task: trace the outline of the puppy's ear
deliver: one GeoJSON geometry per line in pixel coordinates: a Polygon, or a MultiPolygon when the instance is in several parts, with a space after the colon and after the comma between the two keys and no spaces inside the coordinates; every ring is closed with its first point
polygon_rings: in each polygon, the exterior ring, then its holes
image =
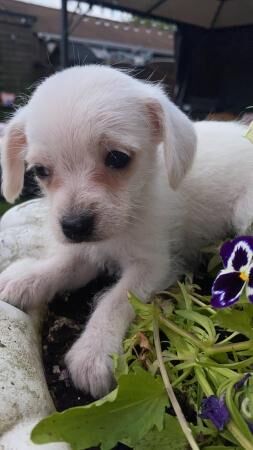
{"type": "Polygon", "coordinates": [[[176,189],[191,166],[193,161],[196,148],[196,134],[192,123],[185,114],[180,111],[167,97],[159,88],[156,94],[155,98],[148,100],[146,104],[152,128],[153,135],[158,143],[163,142],[164,148],[164,155],[170,186],[174,189],[176,189]]]}
{"type": "Polygon", "coordinates": [[[13,203],[22,191],[24,180],[25,164],[24,160],[27,143],[25,132],[26,114],[26,107],[24,107],[17,111],[17,112],[7,125],[6,128],[2,144],[1,155],[2,177],[2,192],[5,198],[8,202],[13,203]]]}

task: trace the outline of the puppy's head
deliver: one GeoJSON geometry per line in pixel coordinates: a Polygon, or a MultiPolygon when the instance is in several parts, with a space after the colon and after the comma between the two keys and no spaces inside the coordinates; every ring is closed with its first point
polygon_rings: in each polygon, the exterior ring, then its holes
{"type": "Polygon", "coordinates": [[[36,175],[51,204],[51,213],[55,230],[59,239],[65,242],[97,241],[109,239],[125,230],[138,214],[138,208],[143,207],[146,189],[153,181],[157,167],[157,148],[162,142],[164,149],[164,159],[171,188],[176,188],[191,165],[195,151],[196,141],[192,124],[178,108],[172,104],[160,88],[137,80],[117,70],[101,66],[88,66],[71,68],[50,77],[39,86],[26,106],[18,111],[7,126],[1,158],[3,175],[2,191],[8,202],[13,202],[19,195],[23,185],[25,160],[29,167],[33,167],[36,175]]]}

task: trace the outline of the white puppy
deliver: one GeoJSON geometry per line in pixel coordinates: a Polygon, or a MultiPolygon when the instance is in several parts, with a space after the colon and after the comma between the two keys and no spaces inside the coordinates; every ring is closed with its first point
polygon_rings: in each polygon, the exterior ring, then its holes
{"type": "Polygon", "coordinates": [[[51,299],[57,291],[78,288],[93,279],[101,267],[120,268],[120,280],[102,296],[83,333],[66,356],[66,361],[75,385],[97,397],[109,391],[112,382],[110,354],[121,351],[121,342],[134,315],[127,299],[127,291],[133,291],[146,302],[154,291],[162,289],[174,282],[183,268],[182,260],[192,261],[203,244],[225,236],[231,230],[244,233],[253,219],[253,146],[243,137],[244,127],[237,123],[202,122],[194,125],[166,96],[161,88],[135,79],[115,69],[99,66],[71,68],[48,78],[37,88],[27,105],[18,111],[8,125],[2,152],[3,194],[12,203],[18,196],[22,188],[26,161],[29,167],[33,167],[50,205],[52,227],[59,246],[50,258],[38,261],[24,260],[12,265],[0,275],[0,298],[27,309],[51,299]],[[198,145],[197,156],[192,167],[197,141],[198,145]]]}

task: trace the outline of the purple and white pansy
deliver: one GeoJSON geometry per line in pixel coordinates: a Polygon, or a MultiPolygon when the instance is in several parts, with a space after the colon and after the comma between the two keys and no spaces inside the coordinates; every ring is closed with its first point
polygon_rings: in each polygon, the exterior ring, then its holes
{"type": "Polygon", "coordinates": [[[225,242],[220,249],[220,254],[224,265],[224,269],[220,271],[215,280],[212,287],[212,294],[211,303],[214,308],[222,308],[230,306],[238,300],[246,287],[246,294],[250,302],[253,302],[253,236],[242,236],[233,240],[225,242]]]}

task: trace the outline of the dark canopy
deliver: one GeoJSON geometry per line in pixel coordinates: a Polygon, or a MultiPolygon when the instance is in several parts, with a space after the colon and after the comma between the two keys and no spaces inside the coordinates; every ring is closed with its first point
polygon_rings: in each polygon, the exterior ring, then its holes
{"type": "MultiPolygon", "coordinates": [[[[176,88],[174,94],[174,99],[180,107],[196,118],[204,117],[210,113],[226,113],[237,115],[247,111],[248,107],[253,105],[253,86],[252,82],[253,64],[253,0],[85,0],[91,5],[98,5],[129,12],[135,15],[177,24],[177,31],[175,37],[176,77],[176,88]]],[[[66,5],[68,0],[62,0],[63,10],[66,5]]]]}
{"type": "Polygon", "coordinates": [[[88,4],[98,4],[101,6],[106,6],[111,8],[130,12],[134,14],[151,17],[168,21],[172,21],[176,23],[183,23],[208,28],[220,28],[253,24],[253,0],[90,0],[88,4]]]}

